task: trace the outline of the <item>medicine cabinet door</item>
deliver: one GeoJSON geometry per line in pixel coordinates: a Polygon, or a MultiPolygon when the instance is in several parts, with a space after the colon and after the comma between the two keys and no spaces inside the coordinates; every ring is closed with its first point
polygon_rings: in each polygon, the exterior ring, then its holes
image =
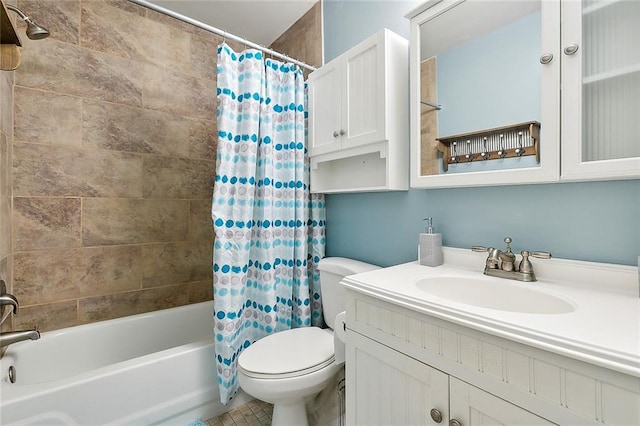
{"type": "Polygon", "coordinates": [[[557,181],[559,177],[560,108],[560,2],[544,0],[511,1],[444,0],[429,2],[407,15],[411,20],[410,63],[411,129],[411,186],[420,188],[498,185],[557,181]]]}
{"type": "Polygon", "coordinates": [[[640,1],[584,0],[562,2],[562,142],[562,166],[561,179],[566,180],[595,180],[640,178],[640,1]]]}

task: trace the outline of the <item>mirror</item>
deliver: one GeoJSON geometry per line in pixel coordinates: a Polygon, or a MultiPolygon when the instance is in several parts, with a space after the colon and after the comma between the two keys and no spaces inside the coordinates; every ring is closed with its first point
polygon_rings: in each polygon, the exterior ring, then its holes
{"type": "Polygon", "coordinates": [[[417,9],[411,17],[411,75],[412,187],[442,187],[508,184],[557,180],[557,167],[549,169],[557,159],[558,138],[553,136],[557,129],[557,110],[553,112],[554,95],[548,89],[559,71],[556,65],[546,67],[540,60],[547,37],[543,33],[544,2],[540,0],[433,0],[417,9]]]}

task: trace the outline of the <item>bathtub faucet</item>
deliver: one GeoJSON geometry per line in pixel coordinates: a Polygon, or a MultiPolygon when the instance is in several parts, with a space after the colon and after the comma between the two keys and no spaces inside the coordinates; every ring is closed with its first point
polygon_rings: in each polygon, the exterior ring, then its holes
{"type": "Polygon", "coordinates": [[[4,347],[21,341],[28,340],[37,340],[40,338],[40,334],[38,330],[34,328],[33,330],[18,331],[10,332],[0,333],[0,347],[4,347]]]}

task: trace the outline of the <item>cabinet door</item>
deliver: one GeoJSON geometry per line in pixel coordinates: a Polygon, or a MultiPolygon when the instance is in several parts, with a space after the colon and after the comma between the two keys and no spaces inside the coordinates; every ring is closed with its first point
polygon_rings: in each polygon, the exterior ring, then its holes
{"type": "Polygon", "coordinates": [[[347,409],[347,425],[431,425],[435,424],[430,415],[430,410],[435,409],[439,410],[446,424],[448,413],[448,376],[440,371],[367,338],[348,330],[347,339],[346,387],[347,409]]]}
{"type": "Polygon", "coordinates": [[[639,178],[640,174],[640,51],[636,42],[640,39],[640,1],[562,1],[562,54],[562,178],[569,180],[588,180],[639,178]]]}
{"type": "Polygon", "coordinates": [[[411,89],[411,186],[415,188],[441,188],[552,182],[560,179],[560,66],[559,54],[560,22],[560,4],[558,0],[516,1],[497,1],[435,0],[427,3],[411,20],[411,89]],[[506,132],[509,126],[539,121],[540,127],[529,137],[517,130],[506,132]],[[448,140],[448,150],[438,139],[458,135],[459,141],[448,140]],[[524,156],[519,156],[523,142],[531,146],[524,156]],[[429,105],[441,104],[440,110],[429,105]]]}
{"type": "Polygon", "coordinates": [[[385,91],[385,47],[384,32],[380,32],[377,36],[368,39],[347,52],[345,60],[345,90],[346,96],[343,115],[343,127],[346,133],[343,139],[343,148],[347,148],[386,140],[385,131],[385,104],[386,100],[385,91]]]}
{"type": "Polygon", "coordinates": [[[541,426],[554,424],[519,407],[457,379],[450,376],[450,396],[451,420],[455,419],[464,426],[500,425],[519,426],[541,426]]]}
{"type": "Polygon", "coordinates": [[[341,122],[343,90],[341,88],[343,73],[341,69],[344,63],[341,59],[337,59],[309,74],[309,90],[308,94],[309,110],[308,124],[309,134],[309,150],[311,156],[341,150],[342,137],[339,133],[344,133],[341,122]]]}

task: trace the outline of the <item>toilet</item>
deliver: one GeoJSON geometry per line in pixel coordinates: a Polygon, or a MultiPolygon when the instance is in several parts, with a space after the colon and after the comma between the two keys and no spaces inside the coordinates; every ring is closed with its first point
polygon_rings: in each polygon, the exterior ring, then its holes
{"type": "Polygon", "coordinates": [[[324,329],[313,327],[296,328],[269,335],[255,342],[241,353],[238,359],[238,378],[241,388],[251,396],[274,405],[271,425],[308,425],[305,401],[323,390],[344,365],[344,343],[334,338],[333,329],[336,316],[345,310],[345,291],[340,282],[344,276],[374,270],[380,267],[346,258],[331,257],[320,260],[319,265],[323,313],[325,322],[330,328],[324,329]]]}

